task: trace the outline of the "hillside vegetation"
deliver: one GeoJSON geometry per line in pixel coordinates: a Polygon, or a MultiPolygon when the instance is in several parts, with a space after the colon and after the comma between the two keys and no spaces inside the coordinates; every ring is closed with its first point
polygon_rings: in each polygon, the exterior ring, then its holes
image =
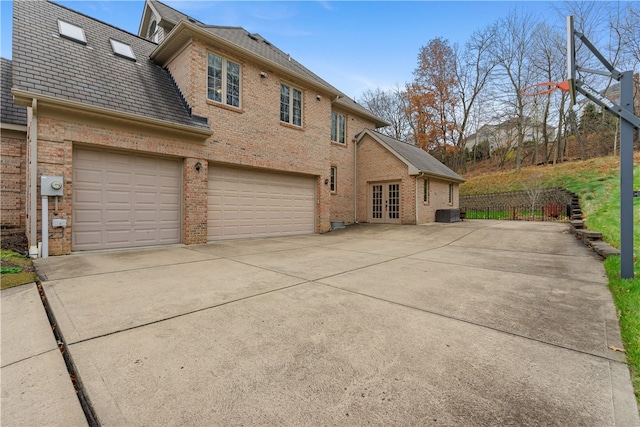
{"type": "MultiPolygon", "coordinates": [[[[519,172],[509,171],[486,173],[470,173],[464,176],[468,181],[460,186],[460,195],[469,195],[522,190],[524,183],[537,176],[544,187],[563,187],[579,195],[585,223],[588,229],[602,232],[605,240],[614,247],[620,248],[620,205],[619,160],[613,157],[604,157],[584,161],[563,163],[558,165],[536,166],[524,168],[519,172]]],[[[631,280],[620,279],[620,258],[616,256],[608,258],[604,263],[612,294],[618,313],[622,338],[624,342],[637,400],[640,406],[640,225],[640,198],[634,198],[634,268],[635,278],[631,280]]],[[[640,189],[640,152],[634,155],[634,189],[640,189]]]]}

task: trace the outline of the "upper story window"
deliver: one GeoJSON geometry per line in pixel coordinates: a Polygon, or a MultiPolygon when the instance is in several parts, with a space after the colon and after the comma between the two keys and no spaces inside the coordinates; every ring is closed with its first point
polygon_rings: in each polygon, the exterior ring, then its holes
{"type": "Polygon", "coordinates": [[[302,126],[302,92],[295,88],[281,83],[280,100],[280,121],[298,126],[302,126]]]}
{"type": "Polygon", "coordinates": [[[332,111],[331,116],[331,141],[332,141],[344,144],[345,142],[345,128],[346,118],[344,114],[340,114],[332,111]]]}
{"type": "Polygon", "coordinates": [[[59,33],[62,37],[78,42],[82,44],[87,44],[85,33],[82,27],[77,26],[73,24],[58,19],[58,23],[59,33]]]}
{"type": "Polygon", "coordinates": [[[157,24],[155,20],[153,20],[150,25],[147,38],[152,41],[156,43],[158,42],[158,31],[157,24]]]}
{"type": "Polygon", "coordinates": [[[240,107],[240,65],[217,55],[210,53],[208,55],[208,98],[214,101],[235,107],[240,107]]]}

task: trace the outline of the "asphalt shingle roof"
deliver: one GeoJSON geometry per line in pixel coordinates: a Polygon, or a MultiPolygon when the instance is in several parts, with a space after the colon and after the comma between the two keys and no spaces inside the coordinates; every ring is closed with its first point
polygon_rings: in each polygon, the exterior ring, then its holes
{"type": "Polygon", "coordinates": [[[368,130],[387,145],[399,155],[421,172],[438,176],[460,182],[466,181],[462,177],[421,148],[412,144],[406,143],[372,130],[368,130]]]}
{"type": "Polygon", "coordinates": [[[27,111],[26,107],[15,105],[13,102],[13,97],[11,93],[12,83],[12,61],[4,58],[0,58],[0,67],[1,81],[0,92],[1,96],[0,105],[0,110],[1,122],[20,125],[27,125],[27,111]]]}
{"type": "Polygon", "coordinates": [[[168,21],[176,25],[181,19],[188,20],[193,19],[196,23],[201,24],[200,22],[177,10],[160,2],[155,0],[151,0],[150,2],[153,7],[160,15],[163,19],[168,21]]]}
{"type": "Polygon", "coordinates": [[[208,128],[205,124],[192,118],[182,98],[169,73],[148,58],[157,45],[120,29],[48,1],[15,1],[13,24],[13,61],[14,87],[35,94],[39,94],[117,111],[199,128],[208,128]],[[82,27],[86,35],[87,42],[86,46],[59,36],[57,19],[82,27]],[[114,55],[110,42],[111,38],[130,45],[137,59],[135,62],[114,55]]]}

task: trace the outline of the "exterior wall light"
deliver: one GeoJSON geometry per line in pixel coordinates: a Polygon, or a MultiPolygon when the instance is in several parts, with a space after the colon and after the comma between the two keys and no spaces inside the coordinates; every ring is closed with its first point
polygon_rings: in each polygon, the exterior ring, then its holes
{"type": "Polygon", "coordinates": [[[267,77],[267,73],[265,72],[261,72],[260,75],[261,78],[265,78],[267,77]]]}
{"type": "Polygon", "coordinates": [[[197,162],[195,165],[195,170],[199,172],[202,166],[201,162],[197,162]]]}

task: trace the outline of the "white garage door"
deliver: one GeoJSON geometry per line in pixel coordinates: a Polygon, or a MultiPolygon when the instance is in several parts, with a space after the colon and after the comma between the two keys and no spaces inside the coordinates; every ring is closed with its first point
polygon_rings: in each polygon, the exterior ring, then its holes
{"type": "Polygon", "coordinates": [[[73,209],[72,250],[86,250],[133,247],[179,243],[181,239],[181,163],[175,160],[100,150],[77,148],[73,154],[73,209]]]}
{"type": "Polygon", "coordinates": [[[316,182],[315,178],[273,173],[251,170],[220,167],[210,164],[209,171],[208,210],[208,240],[214,240],[276,236],[313,233],[315,229],[315,204],[316,182]]]}

